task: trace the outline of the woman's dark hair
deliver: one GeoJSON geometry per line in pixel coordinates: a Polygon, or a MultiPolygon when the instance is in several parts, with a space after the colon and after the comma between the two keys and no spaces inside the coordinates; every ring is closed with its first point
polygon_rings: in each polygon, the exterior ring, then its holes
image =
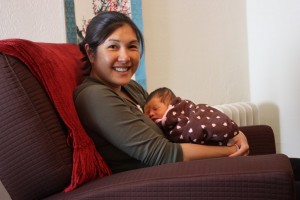
{"type": "Polygon", "coordinates": [[[147,103],[154,97],[159,97],[161,102],[164,103],[169,103],[176,98],[176,96],[172,90],[168,88],[164,87],[160,88],[159,88],[155,90],[150,93],[146,100],[146,104],[147,103]]]}
{"type": "Polygon", "coordinates": [[[82,42],[79,45],[80,50],[84,55],[83,61],[86,61],[86,65],[85,68],[90,68],[91,64],[88,58],[87,53],[85,49],[85,45],[88,44],[91,52],[95,53],[98,46],[104,42],[115,30],[124,25],[127,24],[132,28],[135,33],[141,49],[141,56],[143,55],[144,49],[144,40],[143,36],[141,32],[132,20],[127,16],[119,12],[113,11],[102,11],[97,15],[95,16],[87,26],[86,35],[82,42]]]}

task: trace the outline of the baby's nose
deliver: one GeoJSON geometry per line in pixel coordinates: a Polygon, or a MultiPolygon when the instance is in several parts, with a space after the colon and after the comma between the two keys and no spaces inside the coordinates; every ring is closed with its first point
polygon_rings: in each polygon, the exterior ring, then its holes
{"type": "Polygon", "coordinates": [[[154,115],[154,113],[151,109],[148,114],[150,116],[148,117],[153,117],[154,115]]]}

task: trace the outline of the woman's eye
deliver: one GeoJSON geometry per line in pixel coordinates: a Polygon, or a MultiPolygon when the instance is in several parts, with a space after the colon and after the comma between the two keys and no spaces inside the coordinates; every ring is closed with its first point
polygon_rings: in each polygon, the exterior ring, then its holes
{"type": "Polygon", "coordinates": [[[129,44],[129,49],[135,50],[139,50],[139,45],[137,44],[131,44],[130,46],[129,44]]]}
{"type": "Polygon", "coordinates": [[[117,45],[111,45],[107,47],[110,49],[117,49],[117,45]]]}
{"type": "Polygon", "coordinates": [[[132,45],[128,48],[133,48],[138,49],[138,46],[134,45],[132,45]]]}

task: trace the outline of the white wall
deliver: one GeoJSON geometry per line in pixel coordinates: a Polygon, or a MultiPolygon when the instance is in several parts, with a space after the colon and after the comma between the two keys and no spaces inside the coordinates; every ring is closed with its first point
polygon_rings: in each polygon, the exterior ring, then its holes
{"type": "Polygon", "coordinates": [[[262,115],[261,122],[272,125],[276,135],[277,150],[290,156],[300,157],[300,136],[299,132],[300,128],[300,38],[300,1],[296,0],[291,0],[287,1],[283,0],[248,0],[247,5],[248,31],[250,76],[251,96],[252,101],[259,104],[262,115]]]}
{"type": "MultiPolygon", "coordinates": [[[[143,14],[146,43],[146,51],[147,83],[149,91],[161,86],[169,86],[179,95],[196,101],[214,104],[249,100],[249,85],[247,51],[245,0],[231,0],[227,2],[220,0],[190,0],[183,3],[179,0],[142,0],[143,14]]],[[[22,38],[35,41],[50,42],[66,42],[66,35],[63,0],[41,0],[37,1],[25,0],[16,0],[8,1],[0,0],[0,17],[5,20],[0,20],[0,39],[11,38],[22,38]]]]}
{"type": "Polygon", "coordinates": [[[148,90],[151,91],[158,87],[167,86],[173,89],[177,95],[193,100],[199,103],[219,104],[240,101],[250,101],[249,88],[246,17],[246,13],[245,0],[232,0],[228,1],[218,0],[190,0],[186,1],[178,0],[143,0],[142,3],[143,8],[144,32],[146,43],[146,60],[147,82],[148,90]]]}
{"type": "Polygon", "coordinates": [[[35,41],[44,42],[66,42],[66,30],[64,18],[65,18],[64,11],[64,0],[40,0],[36,1],[30,0],[0,0],[0,28],[0,39],[15,38],[21,38],[35,41]]]}

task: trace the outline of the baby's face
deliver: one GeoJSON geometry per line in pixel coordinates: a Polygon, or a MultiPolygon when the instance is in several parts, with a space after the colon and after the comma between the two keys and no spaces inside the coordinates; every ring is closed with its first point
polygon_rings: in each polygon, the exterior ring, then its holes
{"type": "Polygon", "coordinates": [[[154,121],[158,119],[161,119],[166,111],[168,107],[169,106],[161,102],[160,98],[155,96],[145,105],[144,110],[145,114],[147,115],[154,121]]]}

